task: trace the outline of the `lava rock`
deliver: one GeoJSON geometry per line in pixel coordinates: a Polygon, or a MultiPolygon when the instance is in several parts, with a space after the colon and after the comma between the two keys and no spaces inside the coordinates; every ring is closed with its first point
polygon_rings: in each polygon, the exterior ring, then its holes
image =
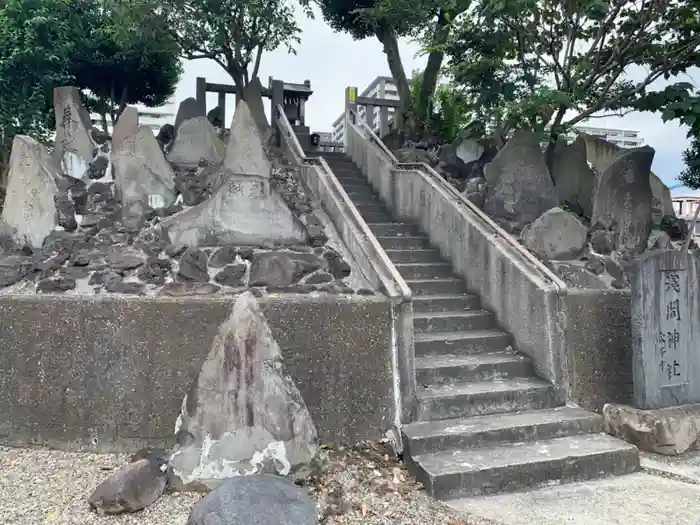
{"type": "Polygon", "coordinates": [[[150,284],[161,285],[165,284],[165,280],[169,275],[172,262],[170,260],[156,257],[149,257],[145,264],[138,269],[137,276],[143,281],[150,284]]]}
{"type": "Polygon", "coordinates": [[[143,283],[137,282],[132,282],[124,281],[120,275],[114,272],[111,272],[103,277],[103,281],[106,291],[113,293],[139,295],[143,293],[145,286],[143,283]]]}
{"type": "Polygon", "coordinates": [[[6,287],[21,281],[31,270],[34,265],[34,260],[32,257],[19,255],[7,255],[3,256],[0,256],[0,287],[6,287]]]}
{"type": "Polygon", "coordinates": [[[168,244],[164,250],[165,254],[169,257],[177,257],[183,254],[187,249],[187,245],[183,244],[168,244]]]}
{"type": "Polygon", "coordinates": [[[55,195],[54,200],[55,201],[58,219],[58,225],[62,227],[67,231],[71,232],[75,231],[78,227],[75,216],[75,205],[67,193],[62,193],[55,195]]]}
{"type": "Polygon", "coordinates": [[[328,249],[324,254],[327,270],[336,279],[341,279],[349,276],[351,272],[351,268],[338,252],[332,249],[328,249]]]}
{"type": "Polygon", "coordinates": [[[321,284],[331,282],[335,280],[335,277],[331,274],[327,272],[323,271],[318,271],[304,278],[303,284],[321,284]]]}
{"type": "Polygon", "coordinates": [[[224,481],[214,490],[194,505],[186,525],[241,525],[245,524],[306,525],[315,525],[317,521],[316,506],[305,491],[284,477],[269,475],[250,475],[230,478],[224,481]]]}
{"type": "Polygon", "coordinates": [[[210,278],[208,268],[208,259],[206,253],[199,249],[194,249],[190,248],[182,256],[179,263],[179,267],[177,276],[180,281],[188,281],[204,283],[209,282],[210,278]]]}
{"type": "Polygon", "coordinates": [[[89,179],[93,180],[102,178],[106,175],[109,164],[109,160],[104,156],[99,156],[90,163],[87,174],[89,179]]]}
{"type": "Polygon", "coordinates": [[[304,254],[285,251],[259,253],[255,255],[251,264],[249,286],[271,286],[282,287],[296,284],[303,276],[318,270],[321,266],[317,257],[312,254],[304,254]]]}
{"type": "Polygon", "coordinates": [[[661,220],[659,229],[668,234],[672,240],[680,240],[685,238],[688,234],[689,230],[687,222],[683,219],[678,218],[671,215],[664,215],[661,220]]]}
{"type": "Polygon", "coordinates": [[[167,483],[166,463],[155,458],[139,460],[116,472],[99,485],[88,499],[88,503],[92,509],[101,515],[137,512],[147,507],[156,501],[165,491],[167,483]]]}
{"type": "Polygon", "coordinates": [[[110,251],[107,256],[107,262],[111,268],[118,271],[122,271],[134,269],[139,267],[144,263],[146,259],[145,255],[142,251],[130,246],[126,246],[116,248],[110,251]]]}
{"type": "Polygon", "coordinates": [[[75,278],[64,276],[59,276],[57,277],[43,279],[38,282],[36,289],[37,292],[46,293],[61,293],[75,288],[76,284],[75,278]]]}
{"type": "Polygon", "coordinates": [[[209,260],[209,266],[216,268],[222,268],[234,262],[236,258],[238,252],[235,246],[223,246],[215,251],[211,256],[209,260]]]}
{"type": "Polygon", "coordinates": [[[222,285],[234,287],[241,287],[245,285],[244,279],[247,267],[243,262],[238,264],[230,264],[223,268],[214,278],[216,282],[222,285]]]}

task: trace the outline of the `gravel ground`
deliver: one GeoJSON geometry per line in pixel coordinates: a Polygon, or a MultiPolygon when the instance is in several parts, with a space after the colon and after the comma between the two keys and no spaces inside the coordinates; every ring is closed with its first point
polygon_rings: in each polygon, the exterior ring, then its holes
{"type": "MultiPolygon", "coordinates": [[[[153,505],[141,512],[129,515],[99,517],[89,510],[86,499],[95,487],[115,469],[127,464],[130,456],[59,452],[40,449],[19,449],[0,447],[0,525],[80,525],[106,524],[121,525],[185,525],[191,507],[202,496],[195,494],[166,494],[153,505]]],[[[304,481],[318,504],[322,525],[480,525],[484,522],[460,519],[451,509],[425,496],[420,487],[380,444],[363,443],[350,449],[338,450],[324,449],[320,468],[304,481]]]]}

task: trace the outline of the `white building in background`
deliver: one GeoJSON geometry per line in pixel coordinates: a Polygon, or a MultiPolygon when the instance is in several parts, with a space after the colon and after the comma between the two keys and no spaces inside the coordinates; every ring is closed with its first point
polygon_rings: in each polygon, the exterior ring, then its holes
{"type": "MultiPolygon", "coordinates": [[[[690,223],[693,219],[697,210],[700,205],[700,196],[695,195],[693,196],[676,196],[672,198],[673,207],[677,217],[684,219],[688,222],[688,226],[690,227],[690,223]]],[[[700,222],[698,222],[695,227],[694,236],[695,241],[700,243],[700,222]]]]}
{"type": "MultiPolygon", "coordinates": [[[[399,100],[398,91],[391,77],[378,76],[357,96],[393,100],[399,100]]],[[[333,124],[333,142],[343,143],[345,136],[345,113],[343,112],[336,120],[333,124]]],[[[378,128],[380,107],[373,107],[374,117],[373,121],[378,128]]],[[[358,116],[367,122],[365,106],[358,106],[358,116]]],[[[388,108],[389,121],[392,120],[395,108],[388,108]]]]}
{"type": "MultiPolygon", "coordinates": [[[[140,125],[149,128],[156,134],[164,124],[174,124],[176,112],[176,107],[174,102],[170,101],[162,106],[153,108],[138,104],[134,106],[138,112],[140,125]]],[[[93,113],[89,115],[92,123],[96,128],[103,129],[102,119],[99,114],[93,113]]],[[[108,118],[108,133],[111,135],[113,131],[110,119],[108,118]]]]}
{"type": "Polygon", "coordinates": [[[572,131],[566,134],[566,138],[572,141],[576,138],[576,132],[577,131],[602,138],[622,148],[626,148],[639,147],[644,145],[644,139],[639,136],[640,132],[638,131],[622,129],[614,129],[581,125],[579,126],[574,126],[575,131],[572,131]]]}

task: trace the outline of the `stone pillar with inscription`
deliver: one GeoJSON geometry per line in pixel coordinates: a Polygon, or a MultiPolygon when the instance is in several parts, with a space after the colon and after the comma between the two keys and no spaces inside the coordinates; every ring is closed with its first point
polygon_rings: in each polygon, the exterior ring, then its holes
{"type": "Polygon", "coordinates": [[[631,303],[632,325],[634,401],[637,407],[643,409],[652,409],[700,402],[700,259],[686,251],[670,250],[651,252],[640,259],[632,274],[632,299],[631,303]]]}

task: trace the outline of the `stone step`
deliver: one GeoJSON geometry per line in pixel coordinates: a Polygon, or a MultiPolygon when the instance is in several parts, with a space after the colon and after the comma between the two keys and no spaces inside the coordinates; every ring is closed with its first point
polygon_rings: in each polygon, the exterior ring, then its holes
{"type": "Polygon", "coordinates": [[[384,207],[383,202],[377,197],[373,195],[361,196],[353,192],[352,194],[348,194],[353,203],[357,206],[364,206],[379,205],[384,207]]]}
{"type": "Polygon", "coordinates": [[[367,225],[368,224],[378,222],[390,222],[392,219],[388,212],[361,212],[362,217],[367,225]]]}
{"type": "MultiPolygon", "coordinates": [[[[493,313],[483,310],[473,310],[471,311],[437,312],[426,312],[414,313],[414,330],[419,333],[451,332],[458,331],[481,330],[487,329],[493,327],[494,323],[493,313]]],[[[401,271],[401,266],[396,267],[401,271]]]]}
{"type": "Polygon", "coordinates": [[[401,250],[417,248],[418,249],[425,249],[430,247],[429,241],[427,237],[422,235],[410,236],[400,236],[402,237],[376,235],[376,237],[384,249],[394,249],[401,250]]]}
{"type": "Polygon", "coordinates": [[[365,179],[365,178],[361,170],[353,163],[349,161],[348,162],[342,161],[335,161],[327,163],[331,169],[337,176],[342,175],[350,175],[355,176],[359,178],[365,179]]]}
{"type": "Polygon", "coordinates": [[[463,383],[417,387],[416,393],[418,404],[418,421],[429,421],[528,410],[551,408],[557,405],[552,385],[537,378],[517,378],[470,383],[463,383]]]}
{"type": "Polygon", "coordinates": [[[413,423],[403,426],[402,431],[404,438],[405,454],[412,456],[458,449],[471,449],[508,443],[527,442],[592,433],[603,432],[602,417],[597,414],[579,408],[569,407],[558,407],[550,409],[509,413],[439,421],[413,423]]]}
{"type": "Polygon", "coordinates": [[[413,279],[431,279],[436,278],[451,277],[453,273],[451,264],[443,262],[437,262],[435,263],[396,263],[395,266],[404,278],[413,279]]]}
{"type": "Polygon", "coordinates": [[[409,462],[409,468],[422,483],[429,494],[441,500],[490,494],[501,492],[510,492],[556,482],[572,482],[630,473],[639,469],[639,460],[637,448],[605,434],[588,434],[532,442],[511,444],[479,449],[471,449],[414,456],[409,462]]]}
{"type": "Polygon", "coordinates": [[[513,351],[502,351],[493,353],[470,355],[448,355],[432,356],[416,358],[415,363],[417,384],[425,386],[453,384],[463,382],[477,382],[533,376],[534,372],[532,360],[528,357],[513,351]]]}
{"type": "Polygon", "coordinates": [[[414,338],[415,356],[420,357],[431,355],[472,355],[510,349],[512,337],[509,333],[496,329],[490,330],[478,330],[454,332],[426,333],[415,333],[414,338]]]}
{"type": "Polygon", "coordinates": [[[368,202],[359,202],[353,201],[353,203],[360,213],[383,213],[387,211],[385,207],[378,201],[368,202]]]}
{"type": "Polygon", "coordinates": [[[372,188],[366,185],[361,186],[356,186],[349,190],[344,188],[349,197],[350,197],[354,200],[356,199],[365,201],[370,200],[380,201],[380,197],[374,192],[372,188]]]}
{"type": "Polygon", "coordinates": [[[415,224],[407,223],[393,223],[375,223],[369,224],[370,228],[375,234],[377,236],[396,236],[400,237],[407,236],[416,236],[421,234],[420,230],[415,224]]]}
{"type": "Polygon", "coordinates": [[[462,280],[454,277],[444,277],[446,278],[426,279],[404,279],[412,291],[414,295],[422,295],[437,294],[454,293],[464,291],[464,284],[462,280]]]}
{"type": "MultiPolygon", "coordinates": [[[[466,311],[480,308],[480,301],[478,296],[474,294],[464,293],[460,294],[456,293],[452,294],[437,295],[419,296],[413,297],[413,308],[414,314],[428,312],[439,312],[466,311]]],[[[397,252],[412,251],[414,250],[394,250],[397,252]]],[[[418,250],[427,252],[432,250],[418,250]]],[[[388,255],[392,250],[387,250],[388,255]]]]}
{"type": "Polygon", "coordinates": [[[407,250],[385,250],[390,259],[395,263],[420,263],[443,262],[440,251],[436,249],[411,249],[407,250]]]}

